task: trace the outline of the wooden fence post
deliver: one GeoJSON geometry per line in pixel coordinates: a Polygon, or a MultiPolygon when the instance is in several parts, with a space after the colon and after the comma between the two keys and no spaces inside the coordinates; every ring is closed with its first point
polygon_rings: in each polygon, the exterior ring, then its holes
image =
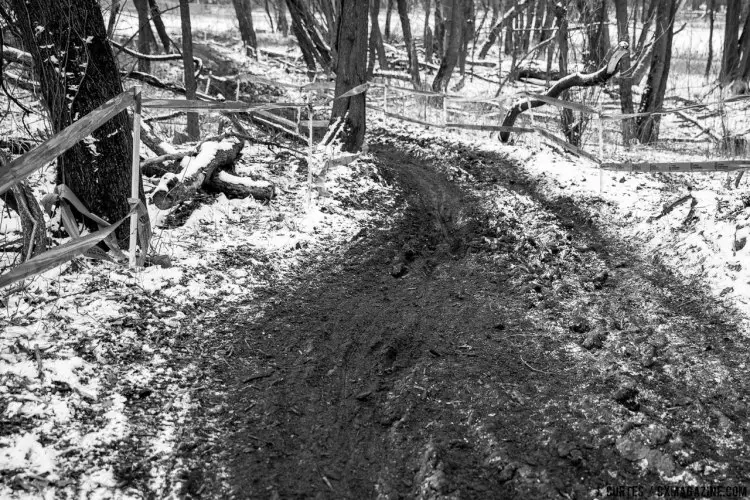
{"type": "Polygon", "coordinates": [[[308,139],[308,173],[307,177],[308,189],[308,210],[312,201],[312,182],[313,178],[312,175],[314,146],[313,139],[313,127],[312,123],[313,115],[313,108],[312,104],[308,104],[308,128],[309,132],[308,139]]]}
{"type": "Polygon", "coordinates": [[[383,101],[384,119],[384,124],[387,124],[388,112],[388,87],[387,83],[384,87],[383,101]]]}
{"type": "MultiPolygon", "coordinates": [[[[604,112],[604,106],[602,103],[603,99],[599,99],[599,113],[595,116],[599,121],[599,161],[601,162],[604,161],[604,120],[602,116],[604,112]]],[[[604,169],[602,168],[600,162],[599,168],[599,195],[604,191],[604,169]]]]}
{"type": "MultiPolygon", "coordinates": [[[[132,157],[131,180],[131,198],[134,203],[139,203],[140,161],[140,135],[142,95],[140,86],[134,87],[134,94],[135,102],[133,110],[133,144],[132,157]]],[[[138,212],[136,209],[130,217],[129,263],[131,268],[136,268],[136,252],[138,228],[138,212]]],[[[142,253],[148,250],[142,247],[142,253]]]]}

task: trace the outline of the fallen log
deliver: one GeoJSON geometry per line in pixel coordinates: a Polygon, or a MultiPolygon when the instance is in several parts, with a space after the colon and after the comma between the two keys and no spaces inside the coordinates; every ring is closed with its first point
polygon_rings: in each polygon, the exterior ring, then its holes
{"type": "Polygon", "coordinates": [[[34,93],[40,93],[41,89],[40,85],[36,81],[30,80],[7,70],[3,70],[3,77],[7,82],[11,84],[11,88],[18,88],[34,93]]]}
{"type": "MultiPolygon", "coordinates": [[[[559,80],[542,95],[546,97],[557,98],[565,91],[573,87],[589,87],[601,84],[613,77],[617,71],[620,60],[628,53],[628,47],[627,42],[621,42],[621,46],[612,55],[607,65],[596,72],[587,74],[575,73],[567,75],[559,80]]],[[[545,101],[537,99],[522,98],[514,103],[506,114],[502,124],[503,127],[512,127],[517,117],[526,110],[544,105],[545,101]]],[[[510,132],[500,132],[500,140],[505,143],[510,139],[510,132]]]]}
{"type": "Polygon", "coordinates": [[[16,63],[31,67],[32,65],[32,57],[30,53],[21,50],[10,46],[4,45],[3,47],[2,56],[7,62],[16,63]]]}
{"type": "Polygon", "coordinates": [[[216,170],[207,183],[207,188],[224,193],[229,198],[243,198],[252,197],[258,200],[272,200],[275,196],[275,187],[270,181],[256,181],[246,177],[241,177],[233,174],[225,170],[216,170]]]}
{"type": "Polygon", "coordinates": [[[233,164],[238,158],[243,147],[244,143],[236,138],[229,138],[219,141],[204,142],[200,147],[198,153],[195,157],[182,159],[183,170],[178,174],[165,174],[152,194],[153,203],[160,209],[168,209],[173,207],[180,201],[194,195],[213,174],[216,170],[233,164]]]}
{"type": "Polygon", "coordinates": [[[140,129],[140,137],[142,142],[154,153],[158,156],[162,156],[179,153],[179,151],[171,144],[163,140],[156,135],[150,125],[142,121],[140,129]]]}

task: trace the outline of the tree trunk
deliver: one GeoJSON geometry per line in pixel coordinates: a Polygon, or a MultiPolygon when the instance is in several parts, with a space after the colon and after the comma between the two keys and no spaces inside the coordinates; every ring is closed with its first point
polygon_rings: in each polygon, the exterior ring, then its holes
{"type": "MultiPolygon", "coordinates": [[[[271,32],[275,32],[276,31],[274,27],[273,18],[269,4],[269,0],[264,0],[264,9],[267,15],[271,32]]],[[[251,9],[249,9],[249,13],[251,14],[251,9]]]]}
{"type": "MultiPolygon", "coordinates": [[[[46,228],[43,213],[31,187],[25,182],[20,182],[10,188],[10,192],[2,196],[6,205],[18,213],[21,223],[23,235],[23,242],[21,260],[25,261],[32,257],[43,253],[47,248],[46,228]]],[[[3,163],[7,163],[7,156],[3,153],[3,163]]]]}
{"type": "MultiPolygon", "coordinates": [[[[51,2],[47,0],[8,0],[15,19],[15,25],[22,35],[24,47],[31,53],[53,132],[58,132],[123,91],[117,66],[109,44],[99,3],[95,0],[78,0],[74,2],[51,2]]],[[[57,159],[57,183],[67,185],[91,212],[112,223],[124,217],[129,211],[128,199],[130,195],[132,142],[131,123],[126,112],[122,112],[96,130],[89,141],[79,143],[57,159]]],[[[123,241],[129,236],[128,221],[117,230],[117,238],[123,241]]],[[[93,229],[98,229],[89,221],[85,221],[93,229]]]]}
{"type": "Polygon", "coordinates": [[[727,0],[727,6],[723,48],[721,69],[720,72],[720,81],[722,85],[726,85],[736,77],[739,60],[739,52],[738,48],[741,7],[740,0],[727,0]]]}
{"type": "Polygon", "coordinates": [[[459,54],[459,67],[461,76],[465,76],[465,70],[469,44],[473,37],[475,25],[475,17],[474,0],[463,0],[463,8],[461,28],[461,40],[459,54]]]}
{"type": "Polygon", "coordinates": [[[432,85],[433,92],[441,92],[446,90],[452,73],[458,60],[458,54],[460,45],[463,20],[463,0],[445,0],[443,11],[445,31],[444,42],[444,54],[439,68],[432,85]]]}
{"type": "Polygon", "coordinates": [[[326,28],[328,32],[329,38],[329,42],[330,46],[335,46],[336,27],[337,15],[337,9],[332,5],[331,0],[319,0],[321,5],[322,9],[326,22],[326,28]]]}
{"type": "Polygon", "coordinates": [[[252,5],[250,0],[232,0],[239,26],[240,33],[243,43],[247,48],[251,48],[257,57],[257,40],[255,31],[253,26],[252,13],[252,5]]]}
{"type": "MultiPolygon", "coordinates": [[[[622,113],[631,115],[634,111],[632,92],[632,81],[630,76],[625,71],[621,71],[621,75],[619,79],[619,93],[622,113]]],[[[627,0],[614,0],[615,5],[618,36],[620,43],[628,43],[629,38],[628,25],[627,0]]],[[[629,145],[634,136],[635,126],[634,119],[630,118],[621,121],[621,125],[623,136],[623,143],[629,145]]],[[[629,52],[622,58],[621,67],[625,70],[630,69],[630,57],[629,52]]]]}
{"type": "MultiPolygon", "coordinates": [[[[673,25],[676,12],[677,0],[663,0],[658,2],[656,17],[654,47],[650,70],[638,112],[647,113],[658,111],[662,107],[670,68],[673,36],[673,25]]],[[[640,143],[649,143],[657,140],[659,131],[660,115],[650,115],[643,117],[639,117],[636,122],[636,133],[640,143]]]]}
{"type": "MultiPolygon", "coordinates": [[[[561,74],[568,74],[568,31],[567,10],[562,3],[555,4],[555,14],[558,31],[558,39],[559,55],[558,60],[559,70],[561,74]]],[[[574,125],[574,119],[573,110],[564,107],[561,111],[561,123],[563,132],[569,143],[577,146],[580,142],[580,128],[574,125]]],[[[565,100],[569,100],[569,93],[567,89],[560,93],[560,99],[565,100]]]]}
{"type": "Polygon", "coordinates": [[[425,0],[425,20],[423,32],[423,40],[425,51],[425,61],[430,64],[432,61],[434,49],[434,42],[433,35],[432,31],[430,27],[430,15],[432,6],[431,4],[431,0],[425,0]]]}
{"type": "Polygon", "coordinates": [[[600,0],[593,2],[590,0],[577,0],[577,7],[581,15],[581,22],[586,27],[585,34],[585,46],[583,56],[585,71],[589,72],[599,68],[606,55],[610,48],[606,8],[606,0],[600,0]]]}
{"type": "MultiPolygon", "coordinates": [[[[525,5],[525,0],[509,8],[499,20],[495,19],[491,26],[490,32],[487,40],[480,51],[479,56],[480,59],[484,59],[488,52],[499,36],[503,27],[509,27],[511,21],[520,9],[525,5]]],[[[509,45],[508,38],[512,36],[512,30],[509,28],[506,32],[506,54],[509,53],[507,49],[509,45]]]]}
{"type": "Polygon", "coordinates": [[[526,53],[530,47],[531,35],[533,24],[533,20],[535,8],[535,0],[529,0],[526,5],[525,14],[525,24],[523,23],[520,25],[523,30],[521,34],[521,49],[523,53],[526,53]]]}
{"type": "Polygon", "coordinates": [[[537,0],[534,18],[534,30],[533,34],[532,43],[535,45],[543,41],[544,32],[543,28],[543,24],[545,20],[545,14],[547,10],[547,0],[537,0]]]}
{"type": "Polygon", "coordinates": [[[107,31],[107,37],[111,39],[113,38],[114,32],[118,19],[121,7],[120,0],[111,0],[109,17],[107,31]]]}
{"type": "Polygon", "coordinates": [[[161,16],[161,12],[159,8],[156,0],[148,0],[152,20],[164,48],[165,53],[169,53],[171,41],[161,16]]]}
{"type": "Polygon", "coordinates": [[[446,1],[452,1],[450,0],[435,0],[434,32],[433,35],[437,57],[442,60],[444,56],[444,39],[445,27],[442,14],[442,3],[446,1]]]}
{"type": "Polygon", "coordinates": [[[742,33],[738,42],[738,48],[740,55],[740,61],[738,67],[738,74],[743,80],[747,80],[750,76],[750,13],[744,14],[745,18],[742,33]]]}
{"type": "Polygon", "coordinates": [[[406,47],[408,58],[412,83],[415,89],[419,89],[421,86],[421,82],[419,68],[419,63],[417,54],[416,45],[412,37],[411,28],[408,13],[407,3],[406,0],[397,0],[397,7],[402,29],[404,40],[406,47]]]}
{"type": "MultiPolygon", "coordinates": [[[[368,0],[339,0],[339,7],[340,16],[337,24],[338,32],[336,37],[337,43],[336,51],[337,63],[335,96],[339,96],[366,82],[367,48],[367,38],[359,34],[367,32],[368,12],[368,0]]],[[[334,100],[331,116],[331,124],[335,123],[339,119],[343,120],[342,149],[349,152],[359,151],[363,145],[366,126],[366,92],[362,92],[353,96],[334,100]]]]}
{"type": "Polygon", "coordinates": [[[284,36],[288,36],[289,32],[289,24],[286,15],[286,4],[285,0],[276,0],[277,18],[277,28],[284,36]]]}
{"type": "Polygon", "coordinates": [[[384,37],[386,40],[390,40],[391,34],[391,26],[392,12],[395,0],[387,0],[386,18],[384,32],[384,37]]]}
{"type": "Polygon", "coordinates": [[[708,14],[709,16],[709,28],[708,51],[708,55],[705,72],[705,78],[708,80],[710,73],[713,57],[713,46],[714,24],[715,0],[709,0],[708,14]]]}
{"type": "MultiPolygon", "coordinates": [[[[182,37],[184,76],[186,92],[186,98],[189,100],[196,100],[197,82],[195,76],[190,12],[188,0],[180,0],[180,6],[182,37]]],[[[190,111],[187,115],[187,134],[190,140],[198,140],[200,135],[199,118],[199,114],[190,111]]]]}
{"type": "Polygon", "coordinates": [[[322,68],[326,70],[330,70],[332,64],[331,51],[316,28],[316,22],[314,17],[308,8],[306,0],[286,0],[288,9],[292,19],[292,30],[298,40],[299,45],[309,69],[310,65],[309,59],[312,58],[319,63],[322,68]]]}
{"type": "MultiPolygon", "coordinates": [[[[134,5],[137,11],[138,17],[138,51],[142,54],[151,54],[151,46],[156,42],[150,24],[149,8],[146,0],[134,0],[134,5]]],[[[150,61],[146,59],[138,59],[138,70],[143,72],[150,73],[150,61]]]]}
{"type": "Polygon", "coordinates": [[[379,27],[378,15],[380,10],[380,0],[370,0],[370,17],[371,27],[369,45],[370,52],[367,71],[368,79],[373,76],[376,56],[381,70],[388,70],[388,64],[379,27]]]}
{"type": "Polygon", "coordinates": [[[196,157],[183,161],[183,168],[180,174],[166,174],[152,193],[152,200],[159,209],[168,209],[174,207],[179,201],[189,198],[209,180],[217,169],[234,163],[239,156],[243,146],[243,142],[236,139],[225,139],[219,142],[213,141],[202,144],[196,157]]]}

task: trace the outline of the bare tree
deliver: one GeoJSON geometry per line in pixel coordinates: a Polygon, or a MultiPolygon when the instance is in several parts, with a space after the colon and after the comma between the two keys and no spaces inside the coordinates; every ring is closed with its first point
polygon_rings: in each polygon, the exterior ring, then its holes
{"type": "MultiPolygon", "coordinates": [[[[134,4],[138,15],[138,51],[142,54],[151,54],[151,46],[155,44],[155,38],[151,28],[148,3],[147,0],[134,0],[134,4]]],[[[146,58],[138,58],[138,70],[144,72],[150,72],[150,61],[146,58]]]]}
{"type": "MultiPolygon", "coordinates": [[[[41,93],[53,131],[58,132],[119,94],[123,91],[118,69],[108,41],[103,16],[97,0],[58,1],[39,0],[7,0],[24,46],[32,55],[34,71],[40,83],[41,93]]],[[[89,141],[79,143],[59,157],[57,163],[57,183],[67,185],[91,212],[111,222],[121,219],[128,213],[131,176],[132,132],[130,120],[126,112],[122,112],[96,130],[89,141]]],[[[129,233],[127,223],[116,232],[122,242],[129,233]]]]}
{"type": "MultiPolygon", "coordinates": [[[[657,8],[655,22],[655,35],[650,70],[640,106],[639,111],[643,113],[652,113],[657,111],[662,107],[671,63],[673,29],[677,6],[677,0],[659,0],[657,8]]],[[[636,135],[641,143],[649,143],[657,140],[659,131],[660,115],[654,114],[638,118],[636,122],[636,135]]]]}
{"type": "MultiPolygon", "coordinates": [[[[195,72],[193,56],[192,34],[190,12],[188,0],[180,0],[180,6],[182,37],[182,51],[184,70],[184,76],[186,92],[186,98],[189,100],[196,100],[197,82],[195,76],[195,72]]],[[[197,113],[187,113],[187,135],[192,140],[198,140],[200,135],[199,118],[197,113]]]]}
{"type": "Polygon", "coordinates": [[[297,39],[304,58],[308,68],[314,72],[316,60],[325,70],[331,69],[332,61],[330,48],[324,41],[317,27],[315,19],[308,7],[308,3],[304,0],[286,0],[288,9],[292,19],[292,31],[297,39]]]}
{"type": "MultiPolygon", "coordinates": [[[[631,76],[627,72],[630,68],[630,57],[629,52],[623,58],[621,62],[621,66],[626,71],[622,71],[619,80],[619,90],[621,106],[621,111],[625,114],[631,114],[634,112],[632,92],[632,81],[631,76]]],[[[629,43],[627,0],[614,0],[615,5],[618,34],[618,40],[621,42],[629,43]]],[[[633,119],[629,118],[621,121],[623,140],[627,145],[634,138],[635,124],[633,119]]]]}
{"type": "Polygon", "coordinates": [[[148,0],[149,7],[150,9],[151,19],[164,48],[165,53],[169,53],[171,41],[161,16],[161,12],[159,8],[156,0],[148,0]]]}
{"type": "Polygon", "coordinates": [[[286,15],[286,4],[285,0],[276,0],[277,18],[277,28],[284,36],[288,36],[289,32],[289,26],[288,21],[286,15]]]}
{"type": "Polygon", "coordinates": [[[444,54],[440,66],[433,82],[432,87],[435,92],[440,92],[446,89],[451,76],[457,62],[463,29],[463,18],[464,12],[462,0],[444,0],[443,11],[443,23],[445,27],[444,54]]]}
{"type": "MultiPolygon", "coordinates": [[[[339,0],[339,8],[340,16],[337,24],[338,30],[336,38],[336,84],[335,95],[340,96],[366,82],[367,48],[367,38],[359,34],[367,32],[368,14],[368,0],[339,0]]],[[[331,124],[342,121],[342,148],[346,151],[354,152],[360,150],[363,144],[366,126],[366,107],[365,92],[349,97],[334,99],[331,117],[331,124]]]]}
{"type": "Polygon", "coordinates": [[[408,56],[408,59],[412,82],[415,88],[420,88],[421,82],[419,68],[419,64],[416,47],[415,43],[412,36],[410,21],[409,21],[407,4],[406,0],[397,0],[397,7],[401,23],[404,40],[408,56]]]}
{"type": "Polygon", "coordinates": [[[370,0],[370,22],[371,26],[370,31],[368,68],[367,70],[368,78],[371,77],[374,71],[376,56],[381,69],[388,69],[388,64],[379,27],[378,15],[380,10],[380,0],[370,0]]]}
{"type": "Polygon", "coordinates": [[[243,43],[248,49],[248,53],[257,51],[257,40],[255,31],[253,26],[252,13],[252,6],[250,0],[232,0],[239,26],[241,36],[243,43]]]}

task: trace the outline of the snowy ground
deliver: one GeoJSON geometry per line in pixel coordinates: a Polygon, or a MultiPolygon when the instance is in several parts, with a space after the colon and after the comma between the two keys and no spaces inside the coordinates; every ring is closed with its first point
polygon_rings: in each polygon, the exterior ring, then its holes
{"type": "MultiPolygon", "coordinates": [[[[218,315],[216,304],[258,300],[260,290],[292,268],[325,258],[325,252],[357,234],[386,207],[391,193],[367,158],[331,172],[316,188],[311,206],[305,184],[306,167],[294,156],[248,146],[239,172],[274,181],[280,190],[279,199],[266,206],[251,200],[206,199],[180,228],[155,229],[155,252],[169,257],[170,265],[135,271],[79,260],[31,280],[23,291],[2,298],[0,334],[0,498],[141,498],[145,490],[160,498],[179,491],[188,479],[178,458],[186,422],[196,404],[195,395],[212,387],[201,366],[206,363],[223,363],[231,346],[218,346],[202,325],[218,315]],[[252,269],[231,263],[235,255],[251,256],[252,269]]],[[[563,154],[534,139],[521,139],[516,146],[501,146],[496,138],[475,133],[435,132],[415,125],[403,129],[421,137],[460,137],[480,150],[501,151],[529,171],[550,191],[602,206],[599,224],[621,237],[638,242],[654,257],[733,307],[741,318],[750,317],[750,270],[744,263],[750,231],[750,198],[743,182],[738,190],[728,187],[726,174],[676,175],[603,173],[582,159],[563,154]],[[662,215],[664,207],[683,197],[684,201],[662,215]]],[[[676,152],[639,149],[632,154],[638,159],[675,159],[676,152]]],[[[0,221],[0,231],[9,241],[18,236],[18,223],[5,216],[0,221]]],[[[464,91],[469,95],[487,95],[490,86],[480,82],[464,91]]],[[[48,188],[39,178],[38,194],[48,188]]],[[[163,214],[152,213],[152,221],[163,219],[163,214]]],[[[284,71],[277,67],[272,76],[280,77],[284,71]]]]}
{"type": "Polygon", "coordinates": [[[251,200],[206,199],[180,228],[155,230],[155,251],[170,258],[171,267],[154,266],[135,271],[78,260],[35,279],[24,290],[5,299],[0,329],[0,410],[3,431],[0,440],[0,498],[112,498],[140,498],[145,490],[161,498],[181,488],[180,464],[174,461],[185,420],[193,404],[193,394],[210,386],[201,376],[199,365],[205,361],[201,346],[209,340],[191,336],[216,314],[215,304],[252,300],[256,289],[284,276],[284,271],[336,241],[352,238],[374,214],[362,203],[381,187],[370,180],[378,172],[365,160],[329,171],[326,179],[317,182],[310,206],[299,160],[282,155],[276,159],[270,152],[247,147],[240,172],[252,172],[276,183],[281,193],[277,201],[265,206],[251,200]],[[251,269],[232,266],[232,257],[251,254],[251,269]],[[145,469],[148,485],[139,479],[129,484],[128,477],[142,478],[145,469]],[[318,195],[325,188],[326,198],[318,195]]]}

